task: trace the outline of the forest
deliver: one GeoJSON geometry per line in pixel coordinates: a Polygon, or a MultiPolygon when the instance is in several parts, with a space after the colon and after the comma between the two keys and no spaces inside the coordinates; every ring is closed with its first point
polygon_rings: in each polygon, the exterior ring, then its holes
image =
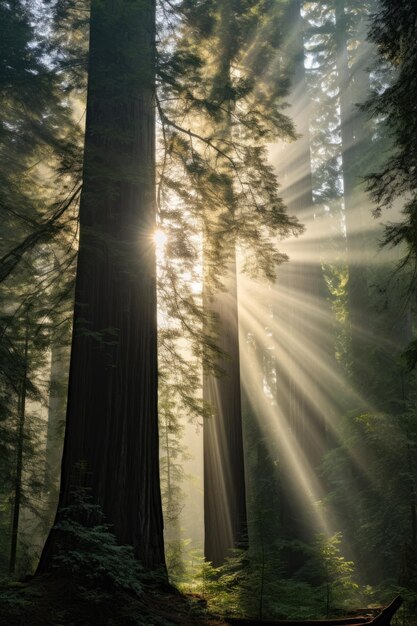
{"type": "Polygon", "coordinates": [[[262,624],[349,626],[415,626],[417,619],[417,2],[409,0],[0,0],[0,624],[7,626],[214,626],[262,624]]]}

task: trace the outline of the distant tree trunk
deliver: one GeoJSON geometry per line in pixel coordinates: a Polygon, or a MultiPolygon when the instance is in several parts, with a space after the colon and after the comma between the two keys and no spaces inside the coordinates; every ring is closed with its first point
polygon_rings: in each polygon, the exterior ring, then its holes
{"type": "Polygon", "coordinates": [[[27,377],[28,369],[29,322],[28,316],[26,316],[26,322],[24,346],[23,361],[23,368],[21,384],[19,392],[17,412],[18,416],[17,427],[16,471],[14,497],[11,537],[11,542],[9,566],[9,573],[14,574],[16,568],[17,546],[18,539],[19,523],[22,495],[22,480],[23,462],[24,436],[26,409],[27,377]]]}
{"type": "Polygon", "coordinates": [[[67,348],[60,345],[55,335],[52,338],[48,412],[46,440],[45,463],[45,488],[47,492],[48,504],[48,523],[53,520],[55,514],[59,490],[60,466],[62,458],[63,429],[65,421],[66,397],[66,392],[68,381],[68,356],[67,348]]]}
{"type": "MultiPolygon", "coordinates": [[[[149,569],[164,568],[163,527],[159,478],[159,458],[157,408],[157,354],[156,265],[153,235],[155,226],[154,173],[155,164],[154,74],[155,68],[155,8],[153,0],[93,0],[91,8],[89,68],[83,183],[80,211],[80,238],[77,273],[67,415],[58,513],[71,502],[73,488],[80,483],[90,488],[93,499],[101,506],[119,542],[132,545],[137,558],[149,569]],[[80,467],[86,467],[83,476],[77,476],[80,467]]],[[[49,569],[57,543],[57,531],[51,531],[41,558],[39,572],[49,569]]]]}
{"type": "MultiPolygon", "coordinates": [[[[51,517],[55,514],[59,490],[60,469],[65,421],[67,397],[70,351],[68,344],[71,331],[67,327],[62,317],[51,329],[50,348],[50,369],[47,426],[45,460],[45,487],[48,494],[48,504],[51,517]]],[[[62,272],[62,264],[65,259],[65,253],[62,249],[57,247],[54,251],[54,269],[58,277],[62,272]]]]}
{"type": "Polygon", "coordinates": [[[376,241],[371,242],[365,233],[371,219],[370,208],[361,183],[361,178],[364,174],[364,147],[371,139],[366,130],[366,118],[356,104],[365,101],[369,87],[369,77],[365,67],[361,64],[352,70],[352,62],[348,52],[347,17],[345,10],[346,0],[335,0],[337,70],[339,82],[342,153],[343,193],[345,212],[347,256],[349,276],[348,287],[348,303],[351,339],[351,354],[352,362],[350,367],[355,385],[359,391],[367,378],[370,348],[372,342],[373,326],[371,320],[367,273],[367,267],[370,256],[370,245],[376,247],[376,241]]]}
{"type": "MultiPolygon", "coordinates": [[[[328,310],[325,287],[320,256],[320,247],[317,243],[319,229],[316,219],[313,197],[309,131],[310,107],[307,89],[304,60],[303,24],[301,14],[301,0],[296,0],[291,3],[290,12],[290,22],[295,48],[293,77],[292,81],[293,87],[290,99],[291,108],[297,131],[302,136],[286,149],[286,164],[291,183],[283,192],[289,212],[295,215],[306,226],[307,234],[315,243],[309,246],[307,241],[301,243],[301,258],[292,259],[282,268],[288,272],[289,285],[294,301],[288,304],[290,330],[295,339],[304,343],[306,347],[306,357],[321,362],[327,362],[330,350],[329,346],[323,345],[323,337],[329,329],[325,327],[326,322],[314,311],[304,310],[302,306],[303,300],[314,309],[328,310]]],[[[290,374],[290,378],[288,418],[303,451],[314,470],[318,467],[326,450],[326,425],[324,417],[318,408],[319,401],[317,373],[306,363],[297,362],[294,354],[290,355],[290,361],[297,366],[290,374]],[[298,368],[302,368],[310,383],[307,389],[297,373],[298,368]]]]}
{"type": "MultiPolygon", "coordinates": [[[[285,338],[280,347],[279,354],[274,356],[276,372],[275,392],[278,405],[293,435],[305,466],[311,476],[315,476],[327,447],[327,433],[325,417],[320,410],[320,386],[326,384],[320,379],[320,364],[327,364],[331,350],[322,339],[328,331],[323,313],[327,311],[326,294],[320,256],[320,246],[313,200],[309,131],[310,105],[307,90],[304,62],[303,24],[300,0],[292,0],[288,9],[288,30],[291,34],[288,53],[292,63],[291,91],[289,99],[290,113],[300,137],[293,143],[282,148],[277,156],[279,177],[283,181],[282,194],[290,214],[294,214],[306,227],[306,239],[301,238],[289,260],[278,269],[278,289],[282,289],[285,304],[280,304],[275,316],[285,331],[285,338]]],[[[293,469],[282,464],[280,515],[282,526],[281,532],[288,537],[307,541],[311,538],[312,526],[307,507],[295,497],[293,490],[298,488],[294,482],[293,469]]],[[[304,557],[298,552],[293,554],[290,549],[287,556],[289,572],[295,571],[304,557]]]]}
{"type": "MultiPolygon", "coordinates": [[[[216,345],[223,354],[217,359],[217,366],[224,372],[219,378],[205,370],[203,376],[203,398],[213,408],[213,415],[204,421],[204,510],[205,532],[205,558],[217,566],[223,563],[230,549],[244,546],[247,532],[245,479],[243,448],[238,315],[236,257],[234,234],[227,234],[228,241],[221,241],[226,250],[226,267],[221,281],[223,290],[216,289],[210,293],[208,288],[213,270],[213,258],[209,270],[206,256],[204,295],[204,307],[216,320],[216,345]]],[[[233,16],[231,3],[227,0],[220,0],[219,45],[214,89],[224,94],[225,108],[230,109],[231,104],[227,95],[230,82],[230,68],[232,56],[231,32],[233,16]]],[[[232,176],[229,163],[222,164],[229,181],[223,184],[224,203],[232,217],[234,213],[232,176]]],[[[230,137],[231,127],[229,110],[224,113],[223,126],[223,136],[226,141],[230,137]]],[[[206,235],[206,244],[213,247],[212,238],[216,238],[216,231],[206,235]]]]}
{"type": "Polygon", "coordinates": [[[205,557],[216,566],[224,562],[230,549],[243,546],[246,539],[246,505],[240,386],[237,297],[236,284],[236,264],[229,263],[225,292],[216,293],[207,305],[210,311],[218,316],[219,335],[216,342],[218,347],[226,356],[219,358],[217,364],[225,373],[219,378],[208,372],[204,373],[203,392],[204,400],[211,404],[213,415],[204,421],[204,487],[205,557]]]}
{"type": "MultiPolygon", "coordinates": [[[[165,527],[164,532],[165,551],[168,573],[172,577],[177,577],[184,572],[183,545],[181,539],[181,513],[184,503],[184,494],[181,488],[182,470],[180,475],[177,467],[181,462],[182,450],[180,446],[181,433],[173,412],[177,410],[176,404],[171,408],[166,399],[160,395],[159,410],[159,422],[161,445],[160,455],[161,459],[161,488],[165,527]]],[[[165,394],[169,393],[169,389],[165,389],[165,394]]]]}

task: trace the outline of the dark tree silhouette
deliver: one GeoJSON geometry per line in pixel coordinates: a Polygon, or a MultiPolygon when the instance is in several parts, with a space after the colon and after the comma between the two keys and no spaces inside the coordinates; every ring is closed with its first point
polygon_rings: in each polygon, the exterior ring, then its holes
{"type": "MultiPolygon", "coordinates": [[[[136,556],[149,569],[164,567],[163,528],[159,482],[157,411],[157,365],[156,266],[153,233],[155,225],[154,176],[155,151],[154,88],[155,54],[155,8],[152,0],[134,0],[127,2],[93,1],[91,9],[86,130],[82,195],[80,203],[80,234],[66,429],[58,513],[71,502],[73,487],[81,485],[89,488],[94,501],[100,505],[119,542],[132,545],[136,556]]],[[[48,570],[59,539],[58,532],[53,530],[49,536],[39,566],[40,571],[48,570]]]]}

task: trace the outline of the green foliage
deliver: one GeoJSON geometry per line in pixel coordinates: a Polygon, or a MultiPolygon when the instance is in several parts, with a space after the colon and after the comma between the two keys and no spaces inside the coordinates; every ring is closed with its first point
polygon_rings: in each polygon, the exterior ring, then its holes
{"type": "MultiPolygon", "coordinates": [[[[273,63],[276,46],[282,36],[280,19],[282,10],[281,4],[255,0],[240,6],[207,2],[197,7],[185,1],[179,8],[180,21],[175,38],[176,45],[172,55],[168,45],[160,50],[160,69],[163,73],[159,96],[159,111],[163,132],[164,153],[159,190],[161,217],[173,230],[181,205],[190,217],[192,225],[197,220],[204,233],[205,289],[219,288],[219,277],[226,267],[231,255],[229,241],[230,235],[251,253],[248,268],[259,271],[270,278],[275,275],[275,265],[285,258],[276,251],[272,238],[276,234],[283,236],[301,230],[295,219],[288,216],[278,194],[276,177],[267,160],[266,143],[278,137],[293,138],[293,131],[290,121],[282,112],[284,106],[282,98],[288,85],[284,70],[273,63]],[[252,46],[256,38],[262,38],[262,46],[252,46]]],[[[185,233],[175,227],[176,235],[185,233]]],[[[173,37],[168,29],[167,38],[173,37]]]]}
{"type": "Polygon", "coordinates": [[[0,606],[1,610],[0,617],[0,624],[6,623],[3,618],[8,619],[10,624],[13,624],[13,619],[17,619],[23,613],[30,608],[32,602],[35,600],[36,596],[32,597],[22,593],[23,584],[17,583],[11,584],[6,580],[0,580],[0,606]]]}
{"type": "Polygon", "coordinates": [[[49,476],[44,453],[45,425],[44,420],[49,393],[48,367],[51,344],[63,346],[67,341],[70,322],[68,311],[74,275],[74,243],[76,216],[73,210],[79,197],[80,153],[80,129],[73,121],[73,110],[63,88],[63,74],[58,71],[56,55],[51,46],[53,28],[50,14],[42,3],[13,2],[0,2],[2,33],[0,48],[0,150],[2,165],[0,173],[0,210],[2,225],[0,252],[0,279],[2,291],[0,318],[0,491],[2,509],[0,551],[1,571],[8,567],[13,514],[19,508],[19,523],[17,531],[17,574],[23,575],[33,571],[44,536],[46,519],[55,503],[47,502],[47,493],[58,478],[49,476]],[[28,350],[25,356],[25,332],[29,335],[28,350]]]}
{"type": "Polygon", "coordinates": [[[347,561],[341,553],[340,548],[342,536],[340,532],[330,537],[326,537],[322,534],[318,537],[314,549],[316,558],[315,573],[321,582],[319,589],[323,595],[325,607],[325,615],[329,616],[334,609],[346,609],[353,608],[358,599],[358,594],[359,586],[353,579],[354,565],[352,561],[347,561]]]}
{"type": "Polygon", "coordinates": [[[91,498],[86,490],[79,488],[72,493],[72,504],[61,510],[62,516],[60,521],[53,529],[57,533],[59,546],[58,552],[53,559],[53,568],[61,575],[71,577],[81,587],[86,586],[88,594],[94,593],[95,586],[105,589],[106,585],[139,593],[143,590],[140,580],[144,578],[143,569],[134,556],[132,547],[118,545],[115,537],[112,533],[109,525],[105,523],[103,514],[99,506],[92,503],[91,498]]]}
{"type": "Polygon", "coordinates": [[[403,262],[411,264],[414,270],[416,260],[417,246],[415,222],[417,213],[416,178],[417,174],[415,142],[417,131],[417,118],[415,114],[415,103],[417,96],[417,89],[414,78],[414,69],[417,57],[416,32],[417,7],[413,1],[403,0],[393,3],[388,0],[381,0],[372,18],[369,38],[376,44],[379,54],[377,69],[382,73],[384,81],[381,89],[375,91],[367,104],[368,111],[377,118],[382,117],[384,124],[384,129],[392,141],[393,147],[378,170],[371,174],[367,179],[369,192],[377,204],[376,213],[380,214],[383,209],[392,207],[398,199],[402,204],[402,220],[387,225],[385,235],[385,243],[394,246],[404,243],[406,247],[406,252],[403,262]]]}
{"type": "Polygon", "coordinates": [[[329,293],[329,299],[331,303],[334,319],[334,352],[336,361],[343,367],[348,368],[350,359],[349,350],[349,332],[348,323],[349,317],[348,313],[347,288],[349,278],[347,265],[329,264],[324,267],[324,274],[329,293]]]}
{"type": "Polygon", "coordinates": [[[398,415],[368,413],[356,416],[351,415],[344,419],[340,436],[341,444],[328,454],[323,465],[324,472],[329,484],[326,509],[337,527],[341,528],[362,580],[376,584],[388,583],[401,580],[411,585],[415,575],[416,562],[415,543],[415,486],[417,474],[414,452],[417,438],[415,409],[411,408],[408,412],[398,415]]]}
{"type": "Polygon", "coordinates": [[[200,569],[192,572],[193,582],[191,589],[204,597],[211,611],[222,615],[242,616],[254,619],[316,619],[335,614],[339,611],[348,612],[364,599],[364,592],[353,579],[353,563],[345,559],[340,551],[341,535],[338,533],[330,538],[319,536],[311,547],[295,542],[276,541],[263,550],[252,546],[247,550],[236,550],[232,552],[223,565],[217,568],[206,562],[201,563],[200,569]],[[290,578],[285,572],[286,553],[289,549],[305,553],[304,566],[290,578]]]}
{"type": "MultiPolygon", "coordinates": [[[[38,550],[42,541],[41,520],[45,513],[43,497],[44,487],[44,457],[38,453],[43,444],[44,426],[41,414],[42,406],[45,400],[45,383],[40,373],[45,367],[45,353],[49,342],[47,330],[39,323],[40,312],[36,302],[32,300],[32,306],[27,305],[22,311],[17,310],[14,314],[2,317],[3,345],[8,346],[9,359],[4,361],[0,360],[0,380],[6,379],[9,384],[8,395],[2,398],[1,406],[4,419],[0,422],[0,445],[2,452],[0,467],[0,490],[4,515],[1,516],[2,539],[0,543],[1,555],[1,569],[4,574],[10,566],[14,570],[13,558],[9,559],[13,530],[11,520],[18,510],[20,521],[17,537],[17,574],[22,575],[33,571],[38,550]],[[9,383],[14,379],[14,385],[9,383]]],[[[5,298],[4,304],[9,304],[5,298]]]]}

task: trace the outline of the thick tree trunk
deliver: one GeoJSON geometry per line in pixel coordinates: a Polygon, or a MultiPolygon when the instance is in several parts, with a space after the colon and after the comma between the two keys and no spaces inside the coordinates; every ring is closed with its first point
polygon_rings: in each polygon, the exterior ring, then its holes
{"type": "MultiPolygon", "coordinates": [[[[119,542],[132,545],[136,556],[149,569],[164,567],[163,528],[159,479],[157,412],[157,356],[156,267],[153,233],[155,226],[154,179],[155,145],[154,90],[155,9],[153,0],[93,0],[91,11],[89,71],[83,186],[80,208],[80,235],[66,428],[63,457],[59,509],[71,503],[72,490],[80,483],[90,488],[93,499],[101,506],[119,542]]],[[[56,544],[56,532],[51,532],[38,567],[42,571],[49,568],[56,544]]]]}
{"type": "MultiPolygon", "coordinates": [[[[220,247],[226,250],[222,284],[223,290],[210,288],[213,259],[208,264],[206,255],[204,274],[204,309],[216,318],[217,325],[215,342],[222,354],[216,364],[224,373],[218,378],[206,370],[203,374],[203,398],[213,409],[212,417],[205,420],[204,427],[204,510],[205,532],[205,558],[216,566],[223,563],[230,550],[245,545],[247,532],[245,478],[243,448],[239,343],[236,256],[234,236],[227,234],[228,242],[223,241],[226,234],[214,231],[205,233],[205,242],[210,249],[216,249],[215,238],[222,237],[220,247]]],[[[220,97],[224,103],[225,112],[221,123],[223,139],[227,142],[230,138],[231,129],[229,92],[232,54],[231,33],[233,26],[233,10],[229,0],[220,0],[220,18],[218,38],[219,44],[213,92],[214,99],[220,97]]],[[[234,217],[233,177],[228,160],[219,160],[219,166],[230,180],[223,187],[224,210],[234,217]]],[[[220,216],[219,231],[225,228],[220,216]]]]}

